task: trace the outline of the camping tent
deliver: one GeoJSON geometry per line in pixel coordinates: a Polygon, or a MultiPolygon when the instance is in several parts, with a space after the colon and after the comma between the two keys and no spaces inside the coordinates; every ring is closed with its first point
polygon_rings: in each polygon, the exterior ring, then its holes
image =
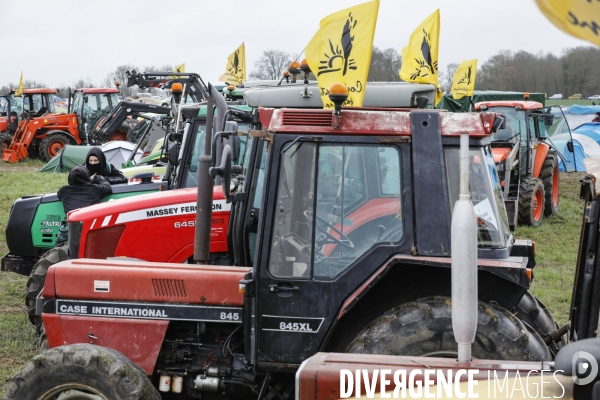
{"type": "MultiPolygon", "coordinates": [[[[474,103],[485,101],[519,100],[523,100],[525,93],[523,92],[485,91],[479,91],[475,90],[472,99],[474,103]]],[[[453,98],[452,94],[449,93],[444,95],[441,101],[436,108],[441,109],[445,109],[452,112],[465,112],[470,110],[469,97],[464,97],[458,100],[453,98]]],[[[529,101],[536,101],[545,105],[545,93],[530,93],[529,101]]]]}
{"type": "MultiPolygon", "coordinates": [[[[67,145],[43,167],[37,172],[64,173],[68,173],[73,167],[84,163],[88,152],[94,146],[85,146],[67,145]]],[[[100,146],[108,162],[121,169],[121,164],[127,160],[133,151],[136,145],[132,143],[124,141],[112,141],[104,144],[100,146]]],[[[134,161],[138,161],[142,155],[142,151],[138,148],[134,161]]]]}

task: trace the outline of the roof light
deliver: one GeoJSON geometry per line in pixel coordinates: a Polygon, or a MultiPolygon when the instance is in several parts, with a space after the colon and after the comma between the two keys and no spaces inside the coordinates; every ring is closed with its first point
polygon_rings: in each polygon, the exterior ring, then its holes
{"type": "Polygon", "coordinates": [[[334,83],[330,88],[329,92],[329,96],[330,100],[334,103],[335,108],[334,113],[336,116],[336,123],[335,127],[339,129],[339,121],[338,121],[343,103],[347,100],[348,96],[348,92],[347,88],[344,84],[340,83],[334,83]]]}
{"type": "Polygon", "coordinates": [[[183,87],[181,83],[177,82],[172,84],[171,89],[172,93],[180,93],[183,91],[183,87]]]}
{"type": "Polygon", "coordinates": [[[528,101],[530,96],[528,92],[525,92],[524,97],[525,100],[528,101]]]}
{"type": "Polygon", "coordinates": [[[232,85],[228,85],[230,86],[227,86],[227,90],[232,91],[236,88],[232,85]]]}
{"type": "Polygon", "coordinates": [[[311,71],[310,67],[306,59],[303,59],[301,62],[300,69],[303,73],[304,71],[304,83],[308,85],[309,75],[311,71]]]}

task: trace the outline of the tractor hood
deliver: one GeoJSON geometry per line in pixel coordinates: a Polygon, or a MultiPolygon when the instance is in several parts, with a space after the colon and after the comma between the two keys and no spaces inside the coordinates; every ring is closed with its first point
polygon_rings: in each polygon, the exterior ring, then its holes
{"type": "MultiPolygon", "coordinates": [[[[69,222],[75,222],[101,218],[114,217],[117,221],[133,217],[133,213],[152,211],[168,206],[167,212],[178,214],[185,213],[195,213],[195,204],[197,196],[197,188],[187,188],[137,196],[120,200],[116,202],[108,202],[88,207],[74,211],[69,214],[69,222]],[[189,203],[193,203],[194,208],[181,209],[181,207],[189,206],[189,203]]],[[[220,186],[215,186],[213,192],[213,201],[226,203],[220,186]]]]}
{"type": "MultiPolygon", "coordinates": [[[[127,261],[82,259],[64,261],[49,268],[43,294],[45,301],[77,299],[81,302],[95,303],[100,307],[109,307],[108,302],[121,302],[117,306],[121,307],[125,301],[131,306],[141,303],[174,303],[190,305],[241,307],[243,303],[243,295],[240,291],[240,282],[251,268],[219,266],[208,266],[162,263],[152,263],[141,261],[127,261]]],[[[56,309],[57,314],[81,314],[74,311],[56,309]]],[[[89,306],[86,314],[90,316],[100,316],[93,313],[93,308],[89,306]]]]}

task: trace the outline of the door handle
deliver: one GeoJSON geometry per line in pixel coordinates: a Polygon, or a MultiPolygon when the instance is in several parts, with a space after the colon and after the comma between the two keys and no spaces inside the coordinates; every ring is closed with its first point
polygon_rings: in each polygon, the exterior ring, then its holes
{"type": "Polygon", "coordinates": [[[286,291],[290,292],[291,291],[297,291],[300,289],[296,286],[280,286],[276,285],[272,284],[274,285],[269,285],[269,291],[272,292],[281,292],[286,291]]]}

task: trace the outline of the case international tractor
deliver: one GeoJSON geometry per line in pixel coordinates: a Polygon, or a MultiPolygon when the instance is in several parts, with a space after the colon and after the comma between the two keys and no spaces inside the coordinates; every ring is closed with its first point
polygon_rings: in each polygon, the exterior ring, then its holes
{"type": "MultiPolygon", "coordinates": [[[[474,272],[479,283],[483,339],[473,346],[473,355],[479,358],[536,361],[552,361],[552,340],[561,341],[555,331],[541,337],[532,325],[526,326],[511,310],[528,294],[531,245],[512,238],[504,212],[502,194],[490,147],[491,134],[503,121],[491,112],[455,114],[433,109],[342,109],[344,90],[331,88],[336,110],[320,110],[259,108],[255,114],[261,129],[251,129],[248,162],[241,168],[232,167],[230,146],[225,144],[221,163],[217,163],[211,135],[206,137],[203,155],[199,157],[197,201],[168,208],[156,207],[128,217],[148,218],[169,215],[168,223],[181,230],[195,230],[194,264],[155,263],[132,260],[73,259],[49,267],[43,292],[37,299],[37,310],[44,323],[50,350],[39,356],[10,385],[5,398],[54,398],[60,394],[87,396],[92,394],[111,399],[288,398],[294,397],[294,374],[305,360],[320,351],[365,352],[392,354],[432,355],[453,342],[446,301],[451,292],[451,214],[459,193],[459,136],[468,135],[469,190],[477,217],[474,250],[478,258],[474,272]],[[228,252],[232,266],[210,266],[212,226],[229,206],[228,252]],[[363,331],[381,318],[393,318],[405,310],[414,317],[365,338],[363,331]],[[384,347],[376,347],[377,337],[396,337],[384,347]],[[429,340],[419,340],[428,329],[434,333],[429,340]],[[214,187],[214,177],[221,177],[221,191],[214,187]]],[[[79,255],[79,225],[70,222],[70,253],[79,255]]],[[[215,101],[224,114],[226,107],[223,97],[209,84],[209,110],[215,101]]],[[[115,214],[95,223],[112,230],[115,214]]],[[[208,114],[206,131],[212,132],[213,114],[208,114]]],[[[217,132],[215,141],[231,134],[217,132]]]]}
{"type": "Polygon", "coordinates": [[[0,114],[0,151],[6,150],[10,145],[13,136],[22,118],[23,110],[30,114],[39,114],[41,109],[44,114],[44,109],[51,113],[55,112],[54,96],[58,93],[58,89],[40,88],[34,89],[24,89],[21,97],[14,97],[15,90],[11,90],[6,96],[0,96],[6,100],[6,106],[0,114]]]}
{"type": "MultiPolygon", "coordinates": [[[[54,103],[49,103],[48,107],[42,107],[35,113],[24,112],[10,144],[7,149],[3,151],[3,160],[12,163],[21,161],[29,155],[33,157],[39,156],[43,161],[48,161],[61,151],[65,145],[96,144],[103,143],[92,140],[91,133],[98,120],[112,110],[118,103],[117,94],[119,90],[108,88],[85,88],[76,89],[72,96],[68,114],[58,114],[53,111],[54,103]]],[[[129,127],[125,125],[120,129],[114,132],[106,141],[117,140],[125,140],[129,127]]]]}

